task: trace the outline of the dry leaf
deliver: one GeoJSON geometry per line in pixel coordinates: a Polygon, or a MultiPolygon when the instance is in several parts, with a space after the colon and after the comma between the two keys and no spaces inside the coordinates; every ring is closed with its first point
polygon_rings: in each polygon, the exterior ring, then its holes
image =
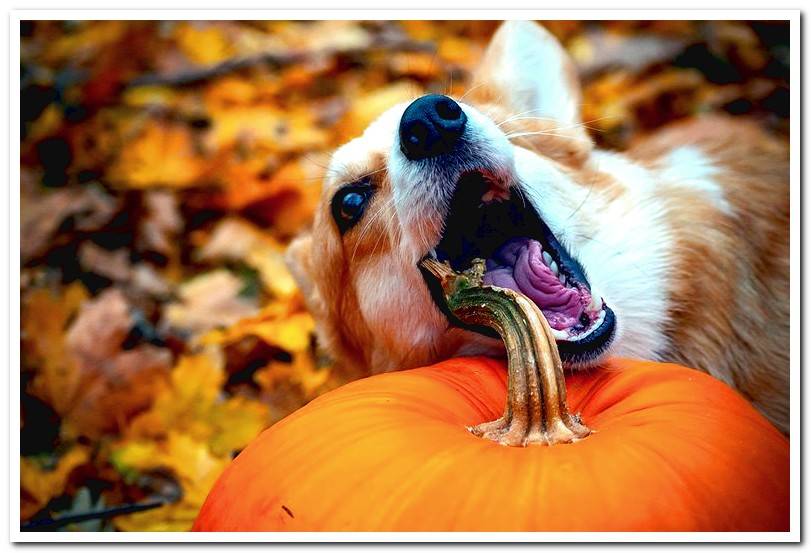
{"type": "Polygon", "coordinates": [[[257,311],[256,301],[239,295],[245,283],[224,268],[197,276],[179,287],[177,291],[180,301],[166,305],[164,316],[165,321],[168,325],[196,334],[217,328],[231,325],[244,318],[254,315],[257,311]]]}
{"type": "Polygon", "coordinates": [[[248,222],[234,218],[223,220],[213,231],[208,241],[199,251],[199,259],[209,261],[220,259],[244,262],[258,271],[262,282],[266,290],[278,299],[288,299],[297,294],[297,286],[284,261],[285,248],[272,237],[248,222]]]}
{"type": "Polygon", "coordinates": [[[22,192],[21,197],[21,256],[24,262],[45,252],[58,228],[67,218],[72,217],[74,221],[72,226],[77,230],[87,231],[98,229],[110,220],[118,208],[118,201],[93,186],[81,189],[66,189],[43,193],[22,192]]]}
{"type": "Polygon", "coordinates": [[[318,390],[327,383],[330,377],[330,367],[318,367],[311,355],[304,353],[298,353],[293,356],[292,362],[288,363],[277,361],[273,361],[258,371],[254,377],[255,381],[265,390],[269,391],[274,389],[281,382],[293,382],[299,385],[307,398],[313,397],[318,390]]]}
{"type": "Polygon", "coordinates": [[[38,462],[30,458],[21,457],[20,462],[21,512],[21,518],[26,519],[47,504],[51,499],[59,496],[64,492],[68,477],[74,469],[86,463],[90,457],[90,447],[76,445],[60,456],[55,467],[50,470],[43,469],[38,462]]]}
{"type": "Polygon", "coordinates": [[[180,213],[177,197],[171,191],[159,190],[150,190],[144,194],[145,215],[141,223],[141,238],[144,247],[167,255],[176,249],[176,237],[182,230],[184,223],[180,213]]]}
{"type": "Polygon", "coordinates": [[[108,178],[120,186],[131,188],[145,188],[165,186],[182,188],[193,185],[206,173],[207,163],[200,155],[190,130],[186,127],[175,124],[149,121],[140,134],[123,148],[119,156],[108,170],[108,178]]]}
{"type": "Polygon", "coordinates": [[[35,289],[23,298],[22,319],[22,329],[23,351],[30,364],[36,367],[36,372],[30,387],[30,392],[48,403],[59,413],[66,413],[79,385],[79,375],[73,363],[69,361],[68,349],[65,342],[65,333],[68,323],[87,297],[87,292],[81,284],[73,283],[59,294],[55,294],[45,289],[35,289]]]}
{"type": "Polygon", "coordinates": [[[186,22],[178,24],[175,28],[174,35],[182,52],[193,62],[199,64],[213,64],[229,58],[234,54],[234,50],[221,28],[214,24],[206,22],[186,22]]]}
{"type": "Polygon", "coordinates": [[[116,281],[126,281],[130,279],[132,275],[132,267],[129,260],[129,255],[127,250],[121,249],[113,251],[107,250],[98,246],[91,242],[85,242],[80,246],[79,253],[79,258],[81,263],[84,268],[97,274],[102,275],[116,281]]]}
{"type": "Polygon", "coordinates": [[[339,135],[344,141],[359,135],[366,127],[385,111],[398,103],[409,102],[418,97],[422,94],[422,87],[415,83],[406,81],[400,81],[375,91],[364,94],[355,101],[347,114],[339,125],[339,135]]]}
{"type": "Polygon", "coordinates": [[[220,390],[226,378],[222,353],[217,347],[208,347],[199,353],[182,358],[172,372],[170,382],[163,387],[150,409],[135,419],[130,427],[127,438],[114,447],[112,460],[120,472],[169,469],[178,479],[184,491],[182,502],[152,512],[119,519],[116,523],[119,528],[129,530],[187,530],[214,480],[230,461],[233,452],[242,448],[269,424],[269,409],[264,403],[242,397],[223,398],[220,390]]]}
{"type": "Polygon", "coordinates": [[[161,380],[167,378],[172,354],[167,350],[144,344],[126,351],[121,348],[132,324],[129,304],[118,289],[108,289],[91,301],[84,304],[66,335],[66,357],[70,362],[71,383],[76,383],[72,396],[66,395],[66,409],[61,413],[64,417],[63,432],[67,435],[95,436],[124,426],[127,420],[150,404],[161,380]]]}
{"type": "Polygon", "coordinates": [[[182,433],[172,432],[164,442],[143,442],[131,441],[123,443],[112,451],[112,461],[122,472],[131,471],[147,471],[161,469],[168,469],[177,477],[183,491],[182,499],[176,503],[141,513],[116,517],[114,523],[118,529],[125,531],[188,531],[208,492],[217,478],[230,462],[230,456],[218,457],[212,454],[206,444],[182,433]]]}
{"type": "Polygon", "coordinates": [[[262,310],[259,315],[242,319],[236,324],[224,329],[211,331],[200,338],[200,343],[207,344],[227,344],[235,342],[246,336],[256,336],[268,344],[276,346],[288,352],[301,352],[307,350],[310,345],[315,325],[311,315],[305,312],[291,312],[291,306],[280,303],[272,303],[262,310]]]}

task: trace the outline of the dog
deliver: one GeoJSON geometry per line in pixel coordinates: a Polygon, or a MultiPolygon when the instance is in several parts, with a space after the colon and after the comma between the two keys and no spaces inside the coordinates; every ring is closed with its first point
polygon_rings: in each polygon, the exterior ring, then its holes
{"type": "Polygon", "coordinates": [[[608,355],[674,362],[702,370],[738,389],[784,433],[789,432],[789,190],[787,145],[747,120],[716,115],[680,121],[632,144],[624,154],[599,150],[586,132],[579,112],[581,97],[576,70],[564,49],[550,33],[533,22],[511,21],[500,25],[486,50],[467,95],[456,99],[434,93],[388,109],[358,137],[335,150],[325,177],[322,196],[311,230],[290,243],[287,262],[317,323],[318,342],[340,363],[373,373],[410,368],[461,355],[504,355],[500,341],[450,324],[422,277],[418,264],[427,254],[463,269],[476,257],[487,260],[485,282],[521,291],[540,307],[553,329],[565,367],[572,370],[599,365],[608,355]]]}

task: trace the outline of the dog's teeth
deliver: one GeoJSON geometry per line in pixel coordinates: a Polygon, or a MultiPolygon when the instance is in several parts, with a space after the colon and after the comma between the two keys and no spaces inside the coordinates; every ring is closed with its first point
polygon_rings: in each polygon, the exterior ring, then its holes
{"type": "Polygon", "coordinates": [[[592,299],[589,307],[590,307],[591,310],[596,311],[602,308],[602,304],[603,302],[602,297],[596,294],[592,296],[592,299]]]}
{"type": "Polygon", "coordinates": [[[550,254],[544,251],[542,254],[542,256],[544,263],[548,266],[550,266],[553,262],[552,258],[550,254]]]}
{"type": "Polygon", "coordinates": [[[435,249],[432,248],[429,252],[430,255],[433,259],[437,259],[437,255],[435,249]]]}
{"type": "Polygon", "coordinates": [[[557,275],[559,271],[557,265],[553,260],[550,265],[550,268],[555,275],[557,275]]]}
{"type": "Polygon", "coordinates": [[[566,332],[552,328],[551,329],[551,330],[555,339],[560,340],[565,340],[568,338],[568,334],[566,332]]]}

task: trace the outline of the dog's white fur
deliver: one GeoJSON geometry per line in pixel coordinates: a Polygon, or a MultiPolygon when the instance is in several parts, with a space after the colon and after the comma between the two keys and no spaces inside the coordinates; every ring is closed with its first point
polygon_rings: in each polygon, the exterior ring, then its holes
{"type": "MultiPolygon", "coordinates": [[[[397,128],[406,103],[390,108],[359,137],[336,151],[326,177],[322,207],[316,215],[312,233],[293,242],[288,259],[317,321],[322,344],[341,360],[378,372],[416,366],[459,354],[499,354],[500,343],[451,327],[432,302],[415,264],[439,241],[448,208],[448,188],[437,183],[457,178],[464,169],[486,169],[503,187],[517,186],[570,253],[583,265],[592,286],[616,313],[617,333],[609,355],[671,360],[702,368],[742,390],[786,432],[788,428],[787,305],[760,306],[754,298],[746,308],[763,311],[767,319],[781,317],[773,340],[747,357],[740,354],[761,319],[735,327],[729,322],[751,315],[738,313],[735,306],[711,304],[742,299],[736,288],[774,291],[774,301],[787,303],[788,271],[787,238],[774,249],[775,267],[767,276],[735,257],[739,232],[761,208],[749,203],[769,198],[738,171],[725,152],[734,143],[706,136],[706,131],[688,129],[642,146],[635,158],[594,149],[579,117],[580,94],[573,66],[556,39],[533,22],[507,22],[495,34],[470,95],[481,99],[470,103],[458,99],[468,119],[465,136],[476,145],[466,165],[449,174],[444,168],[409,161],[399,149],[397,128]],[[366,175],[375,180],[377,191],[359,226],[341,238],[331,220],[329,202],[336,188],[366,175]],[[732,310],[705,320],[686,317],[692,300],[696,309],[732,310]],[[712,279],[712,260],[695,259],[705,246],[717,256],[720,284],[712,279]],[[753,200],[731,195],[732,187],[749,186],[753,200]],[[671,142],[694,137],[694,145],[671,142]],[[695,277],[695,291],[682,283],[695,277]],[[487,92],[474,90],[487,83],[487,92]],[[516,126],[508,136],[503,129],[516,126]]],[[[767,164],[760,179],[788,182],[781,148],[753,129],[729,130],[722,121],[717,130],[752,142],[753,156],[767,164]]],[[[762,233],[782,236],[779,220],[762,233]]],[[[752,246],[751,260],[765,253],[752,246]]],[[[774,209],[784,209],[780,197],[774,209]]]]}

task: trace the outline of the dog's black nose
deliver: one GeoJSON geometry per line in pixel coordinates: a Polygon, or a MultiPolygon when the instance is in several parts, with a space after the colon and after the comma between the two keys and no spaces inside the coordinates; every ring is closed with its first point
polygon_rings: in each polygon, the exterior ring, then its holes
{"type": "Polygon", "coordinates": [[[399,128],[400,148],[409,160],[418,160],[428,158],[451,152],[464,130],[467,118],[460,106],[452,99],[443,95],[431,94],[420,97],[408,106],[402,116],[399,128]]]}

